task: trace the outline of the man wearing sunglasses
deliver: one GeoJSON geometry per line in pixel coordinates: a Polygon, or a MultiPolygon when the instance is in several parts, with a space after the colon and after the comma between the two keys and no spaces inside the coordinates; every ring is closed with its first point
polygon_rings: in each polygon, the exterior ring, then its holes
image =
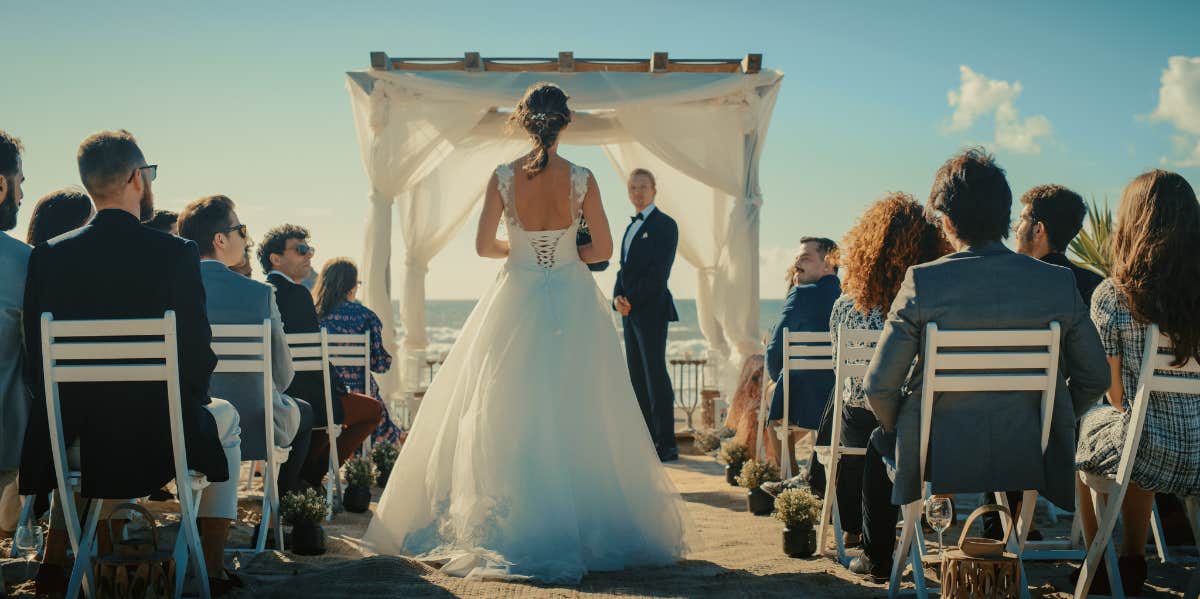
{"type": "MultiPolygon", "coordinates": [[[[311,263],[316,249],[310,244],[308,230],[295,225],[285,224],[267,231],[257,252],[260,265],[268,280],[276,289],[276,300],[286,333],[304,333],[319,332],[320,326],[311,292],[301,283],[314,272],[311,263]]],[[[331,364],[328,369],[332,393],[333,422],[343,426],[337,441],[339,464],[344,462],[380,424],[383,418],[383,406],[370,396],[349,392],[331,364]]],[[[307,401],[313,407],[313,427],[325,427],[327,420],[324,398],[324,384],[320,371],[296,372],[292,384],[285,391],[286,395],[307,401]]],[[[313,435],[307,460],[301,476],[310,483],[319,486],[328,466],[328,437],[323,434],[313,435]]]]}
{"type": "MultiPolygon", "coordinates": [[[[229,523],[237,514],[237,474],[240,462],[240,422],[238,412],[229,402],[208,396],[209,381],[215,365],[196,244],[142,225],[141,221],[153,214],[152,184],[157,168],[146,161],[133,135],[124,130],[99,132],[83,140],[77,155],[80,178],[99,211],[89,224],[34,248],[29,261],[24,308],[24,341],[34,407],[27,425],[20,469],[22,495],[42,494],[56,487],[44,395],[39,314],[50,312],[56,320],[162,318],[167,309],[176,312],[181,409],[188,467],[205,474],[211,484],[205,489],[197,510],[201,543],[210,580],[225,580],[223,553],[229,523]]],[[[147,496],[175,477],[165,386],[161,383],[116,381],[64,385],[60,390],[68,460],[81,468],[83,497],[117,499],[147,496]]],[[[37,583],[38,595],[65,588],[66,530],[60,510],[55,510],[37,583]]],[[[109,527],[100,526],[103,548],[109,527]]]]}
{"type": "MultiPolygon", "coordinates": [[[[201,257],[200,269],[205,289],[209,319],[212,324],[261,324],[265,319],[271,322],[273,397],[273,446],[292,448],[287,461],[280,465],[278,477],[280,495],[295,491],[301,492],[308,486],[301,483],[300,474],[308,452],[313,418],[312,407],[306,402],[281,393],[292,384],[294,369],[273,287],[241,275],[231,270],[245,260],[252,244],[245,225],[241,223],[232,200],[225,196],[216,195],[199,199],[188,204],[181,213],[178,220],[180,236],[195,242],[199,248],[201,257]]],[[[215,373],[211,381],[211,392],[233,403],[241,413],[243,430],[242,460],[265,460],[268,446],[263,431],[262,377],[252,373],[215,373]]]]}

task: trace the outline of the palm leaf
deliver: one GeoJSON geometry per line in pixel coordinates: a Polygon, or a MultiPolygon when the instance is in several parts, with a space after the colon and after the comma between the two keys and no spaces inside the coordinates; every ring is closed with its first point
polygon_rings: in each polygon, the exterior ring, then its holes
{"type": "Polygon", "coordinates": [[[1082,231],[1068,246],[1073,255],[1072,260],[1078,266],[1092,270],[1105,277],[1109,276],[1112,262],[1111,245],[1111,239],[1113,228],[1113,216],[1106,199],[1104,207],[1100,208],[1093,199],[1088,208],[1088,221],[1082,231]]]}

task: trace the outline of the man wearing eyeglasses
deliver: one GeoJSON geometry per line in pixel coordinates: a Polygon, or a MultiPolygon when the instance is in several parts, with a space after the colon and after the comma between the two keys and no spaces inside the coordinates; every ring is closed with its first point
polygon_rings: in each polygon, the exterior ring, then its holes
{"type": "MultiPolygon", "coordinates": [[[[188,204],[179,215],[179,235],[196,243],[200,250],[200,264],[210,322],[214,324],[261,324],[265,320],[271,321],[271,356],[273,387],[273,446],[292,448],[288,460],[280,465],[277,476],[280,495],[306,489],[300,480],[301,468],[307,456],[312,428],[312,407],[306,402],[281,393],[292,384],[294,369],[273,287],[238,274],[231,269],[245,260],[252,244],[245,225],[241,224],[232,199],[219,195],[198,199],[188,204]]],[[[265,460],[269,442],[264,438],[262,378],[259,373],[214,373],[211,382],[211,392],[234,404],[241,414],[243,430],[242,460],[265,460]]]]}
{"type": "MultiPolygon", "coordinates": [[[[99,211],[89,224],[44,243],[31,251],[24,302],[24,341],[34,407],[27,425],[20,469],[20,484],[22,495],[45,493],[56,487],[46,410],[42,367],[40,314],[50,312],[56,320],[161,318],[168,309],[176,314],[180,397],[188,468],[204,474],[210,482],[197,508],[201,541],[209,580],[229,583],[223,568],[223,553],[229,524],[236,516],[237,474],[240,461],[240,419],[231,403],[208,396],[209,380],[215,366],[197,248],[192,242],[143,226],[140,221],[153,215],[152,183],[156,177],[157,166],[148,164],[133,135],[124,130],[99,132],[82,141],[77,156],[80,178],[99,211]]],[[[70,461],[82,470],[82,495],[89,498],[121,499],[146,496],[175,477],[165,386],[159,382],[114,382],[66,384],[60,388],[63,430],[70,461]]],[[[66,530],[60,510],[55,510],[37,583],[38,595],[65,589],[66,530]]],[[[106,543],[108,527],[101,525],[102,549],[106,543]]],[[[222,584],[212,584],[214,595],[220,594],[222,584]]]]}
{"type": "MultiPolygon", "coordinates": [[[[295,225],[285,224],[267,231],[257,252],[260,266],[276,290],[276,300],[286,333],[312,333],[321,330],[311,292],[301,283],[313,273],[312,260],[316,250],[309,242],[308,230],[295,225]]],[[[342,425],[342,430],[336,441],[339,464],[344,462],[380,424],[383,418],[383,406],[370,396],[349,392],[330,364],[328,370],[332,392],[333,422],[342,425]]],[[[313,408],[313,426],[319,428],[327,424],[324,381],[319,371],[296,372],[292,384],[284,391],[287,395],[307,401],[313,408]]],[[[328,468],[328,437],[318,433],[312,439],[307,462],[301,476],[311,484],[319,486],[328,468]]]]}

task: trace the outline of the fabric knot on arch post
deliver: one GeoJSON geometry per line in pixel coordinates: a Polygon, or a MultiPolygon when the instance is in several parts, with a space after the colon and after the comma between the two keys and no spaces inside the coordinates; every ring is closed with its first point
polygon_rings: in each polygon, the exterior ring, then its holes
{"type": "MultiPolygon", "coordinates": [[[[761,195],[758,191],[758,162],[783,74],[773,69],[750,72],[645,72],[488,70],[486,59],[471,69],[393,70],[390,58],[379,68],[347,72],[346,79],[362,159],[371,189],[364,264],[389,264],[393,233],[398,234],[405,252],[400,318],[405,335],[401,345],[406,353],[423,357],[426,346],[424,292],[429,262],[460,232],[482,197],[491,169],[526,153],[528,141],[505,130],[507,114],[530,84],[540,81],[554,82],[567,92],[575,116],[561,138],[562,144],[600,146],[622,179],[634,168],[649,168],[659,180],[657,201],[679,224],[679,255],[698,271],[697,311],[702,314],[701,331],[721,360],[742,359],[727,347],[743,353],[759,342],[758,235],[761,195]]],[[[367,305],[383,318],[385,331],[395,330],[390,290],[385,283],[387,268],[366,268],[367,305]]]]}

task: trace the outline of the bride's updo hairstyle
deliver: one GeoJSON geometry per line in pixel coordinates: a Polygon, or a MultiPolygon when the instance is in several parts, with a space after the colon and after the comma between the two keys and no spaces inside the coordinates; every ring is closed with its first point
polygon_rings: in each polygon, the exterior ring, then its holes
{"type": "Polygon", "coordinates": [[[527,132],[533,144],[532,160],[527,161],[523,168],[528,178],[532,178],[546,168],[549,160],[548,150],[556,143],[560,132],[571,122],[571,112],[567,104],[568,97],[564,91],[553,83],[541,82],[530,86],[509,119],[510,126],[516,124],[527,132]]]}

